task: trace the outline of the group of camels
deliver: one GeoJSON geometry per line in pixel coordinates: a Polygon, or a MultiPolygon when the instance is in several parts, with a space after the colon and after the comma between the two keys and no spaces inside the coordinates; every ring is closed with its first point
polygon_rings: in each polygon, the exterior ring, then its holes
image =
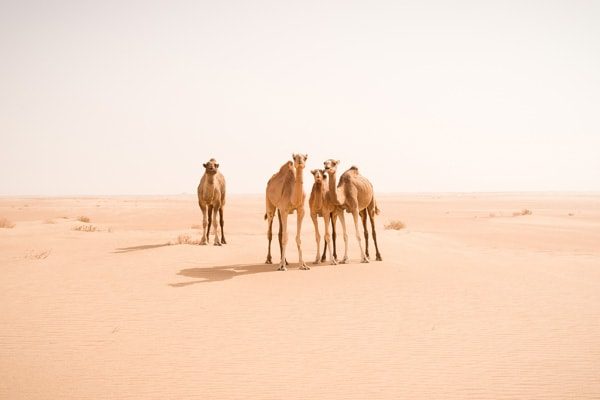
{"type": "MultiPolygon", "coordinates": [[[[355,231],[361,254],[361,262],[369,262],[367,218],[370,220],[372,236],[376,252],[376,260],[382,260],[378,247],[374,219],[379,212],[374,195],[372,184],[360,174],[357,167],[353,166],[342,174],[336,184],[339,160],[328,159],[324,163],[324,169],[315,169],[311,171],[314,181],[309,199],[310,215],[314,225],[317,248],[315,264],[325,261],[327,251],[332,264],[338,264],[336,249],[336,221],[340,221],[343,229],[344,247],[344,255],[340,263],[348,262],[348,239],[344,211],[353,215],[355,231]],[[320,252],[321,238],[318,225],[318,217],[323,217],[325,224],[324,249],[321,257],[320,252]],[[360,215],[363,225],[365,241],[365,248],[363,249],[358,220],[360,215]],[[330,232],[330,224],[332,229],[332,236],[330,232]]],[[[288,240],[287,223],[288,216],[296,211],[297,219],[296,243],[298,250],[300,269],[310,269],[303,259],[300,234],[304,215],[305,193],[303,187],[303,175],[307,158],[307,154],[292,154],[293,161],[287,161],[268,181],[266,191],[266,210],[268,249],[266,263],[271,264],[272,223],[276,213],[279,221],[279,241],[281,256],[278,270],[287,270],[286,249],[288,240]]],[[[213,220],[215,227],[214,245],[225,244],[223,210],[225,203],[225,179],[218,169],[219,165],[215,159],[211,159],[204,165],[205,171],[197,190],[199,205],[203,215],[203,232],[200,244],[206,245],[213,220]]]]}

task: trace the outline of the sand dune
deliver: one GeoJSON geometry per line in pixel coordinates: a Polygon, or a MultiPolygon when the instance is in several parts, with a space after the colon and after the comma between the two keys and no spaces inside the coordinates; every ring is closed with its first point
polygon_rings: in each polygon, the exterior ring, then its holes
{"type": "MultiPolygon", "coordinates": [[[[311,271],[296,270],[297,254],[293,239],[289,246],[290,271],[277,273],[275,265],[267,265],[263,196],[230,196],[225,213],[226,246],[171,245],[182,233],[199,240],[200,231],[190,227],[202,221],[194,196],[43,198],[0,198],[0,216],[15,224],[13,228],[0,228],[0,399],[183,399],[294,399],[437,398],[460,399],[592,399],[600,397],[600,194],[442,194],[378,196],[382,213],[377,223],[383,262],[360,263],[352,226],[350,230],[350,265],[311,265],[311,271]],[[393,219],[404,221],[406,230],[383,230],[383,223],[393,219]],[[94,232],[73,230],[78,225],[95,226],[94,232]],[[525,208],[532,211],[532,215],[512,216],[525,208]],[[76,220],[80,216],[90,217],[89,224],[76,220]]],[[[312,224],[306,217],[302,235],[305,258],[312,262],[316,251],[312,224]]],[[[295,232],[295,218],[290,218],[291,232],[295,232]]]]}

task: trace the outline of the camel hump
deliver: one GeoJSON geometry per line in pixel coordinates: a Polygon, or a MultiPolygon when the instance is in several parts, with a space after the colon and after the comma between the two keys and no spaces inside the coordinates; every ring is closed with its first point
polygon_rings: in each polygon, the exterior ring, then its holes
{"type": "Polygon", "coordinates": [[[357,172],[358,172],[358,167],[356,165],[352,165],[349,169],[349,170],[353,170],[357,172]]]}

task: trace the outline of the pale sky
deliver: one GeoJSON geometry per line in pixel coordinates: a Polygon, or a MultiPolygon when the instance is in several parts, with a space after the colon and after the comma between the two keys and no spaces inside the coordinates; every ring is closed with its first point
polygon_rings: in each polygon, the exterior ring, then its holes
{"type": "Polygon", "coordinates": [[[600,2],[588,1],[272,1],[0,1],[0,195],[151,194],[194,193],[203,171],[202,164],[213,156],[220,162],[230,193],[263,193],[268,179],[295,152],[309,153],[305,184],[308,191],[313,178],[307,170],[322,167],[325,158],[341,159],[343,170],[354,163],[373,183],[377,192],[600,190],[600,2]]]}

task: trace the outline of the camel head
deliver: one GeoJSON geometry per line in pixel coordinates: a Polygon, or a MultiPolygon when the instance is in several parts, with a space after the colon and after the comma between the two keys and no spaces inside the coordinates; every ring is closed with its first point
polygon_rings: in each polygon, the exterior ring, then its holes
{"type": "Polygon", "coordinates": [[[207,162],[203,164],[207,174],[213,175],[217,172],[219,165],[214,158],[212,158],[207,162]]]}
{"type": "Polygon", "coordinates": [[[294,153],[292,156],[294,163],[294,167],[298,169],[298,168],[302,169],[305,167],[305,163],[307,159],[307,154],[299,154],[294,153]]]}
{"type": "Polygon", "coordinates": [[[314,169],[310,171],[314,177],[315,183],[319,184],[323,182],[326,178],[327,180],[327,175],[325,174],[325,170],[315,169],[314,169]]]}
{"type": "Polygon", "coordinates": [[[339,166],[340,161],[338,160],[329,159],[324,162],[324,166],[325,170],[330,176],[336,173],[337,169],[338,164],[339,166]]]}

